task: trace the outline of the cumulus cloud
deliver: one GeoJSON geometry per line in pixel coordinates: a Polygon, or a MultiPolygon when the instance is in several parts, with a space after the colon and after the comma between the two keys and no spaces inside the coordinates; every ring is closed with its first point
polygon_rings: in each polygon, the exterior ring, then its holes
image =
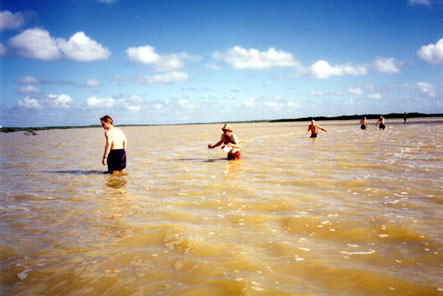
{"type": "Polygon", "coordinates": [[[430,45],[423,46],[417,51],[417,55],[423,60],[431,64],[443,64],[443,38],[442,38],[435,44],[428,44],[430,45]]]}
{"type": "Polygon", "coordinates": [[[57,42],[59,48],[65,55],[69,59],[76,61],[91,61],[103,59],[107,59],[111,54],[111,52],[100,44],[86,36],[84,32],[77,32],[67,41],[58,37],[57,42]]]}
{"type": "Polygon", "coordinates": [[[184,82],[189,80],[189,76],[186,73],[178,71],[173,71],[175,72],[164,73],[166,74],[160,74],[149,76],[143,76],[139,78],[139,82],[147,84],[166,84],[176,82],[184,82]]]}
{"type": "Polygon", "coordinates": [[[363,89],[359,88],[350,88],[349,87],[348,92],[355,95],[359,95],[359,96],[363,95],[364,92],[363,89]]]}
{"type": "Polygon", "coordinates": [[[29,58],[33,58],[43,60],[55,60],[60,58],[61,56],[56,40],[50,36],[50,35],[47,31],[40,29],[28,29],[14,37],[9,40],[9,46],[20,56],[29,58]]]}
{"type": "Polygon", "coordinates": [[[348,75],[357,76],[366,75],[368,72],[368,67],[365,65],[355,65],[348,63],[347,64],[331,66],[328,62],[323,60],[320,60],[315,63],[309,67],[309,71],[312,76],[319,79],[326,79],[330,78],[334,76],[339,76],[348,75]]]}
{"type": "Polygon", "coordinates": [[[324,95],[325,94],[321,91],[312,91],[307,95],[314,97],[320,97],[324,95]]]}
{"type": "Polygon", "coordinates": [[[111,108],[114,106],[115,102],[115,101],[112,97],[106,98],[91,97],[87,99],[86,103],[87,107],[94,108],[111,108]]]}
{"type": "Polygon", "coordinates": [[[126,53],[130,62],[142,64],[149,65],[153,66],[155,71],[162,72],[166,72],[178,70],[184,67],[184,60],[190,60],[196,62],[201,60],[201,57],[197,56],[193,56],[183,52],[179,53],[165,54],[161,55],[156,53],[155,48],[149,45],[138,47],[131,47],[126,50],[126,53]]]}
{"type": "Polygon", "coordinates": [[[381,98],[381,94],[377,93],[370,93],[372,94],[368,94],[368,98],[373,99],[379,99],[381,98]]]}
{"type": "Polygon", "coordinates": [[[13,13],[9,11],[5,10],[6,11],[0,11],[0,32],[4,30],[11,29],[15,29],[19,28],[25,23],[25,19],[23,14],[21,13],[13,13]]]}
{"type": "Polygon", "coordinates": [[[63,94],[57,95],[53,94],[49,94],[47,97],[48,106],[58,108],[63,108],[65,109],[70,107],[74,102],[72,98],[68,95],[63,94]]]}
{"type": "Polygon", "coordinates": [[[29,97],[25,97],[23,100],[19,100],[17,104],[18,107],[29,109],[43,109],[43,107],[37,99],[29,97]]]}
{"type": "Polygon", "coordinates": [[[427,96],[432,97],[436,97],[437,95],[437,88],[433,85],[429,83],[425,82],[418,82],[416,85],[416,86],[421,92],[427,96]]]}
{"type": "Polygon", "coordinates": [[[56,39],[50,36],[49,32],[42,29],[36,28],[26,30],[16,36],[11,38],[8,43],[13,52],[22,57],[31,58],[50,61],[64,58],[75,61],[87,62],[102,59],[107,59],[111,54],[109,50],[87,36],[86,36],[84,32],[77,32],[67,41],[61,38],[56,39]]]}
{"type": "Polygon", "coordinates": [[[21,87],[20,87],[18,91],[17,89],[17,93],[20,94],[25,95],[38,94],[42,93],[42,90],[37,87],[36,87],[32,85],[26,85],[21,87]]]}
{"type": "Polygon", "coordinates": [[[264,69],[276,67],[296,67],[301,64],[294,58],[291,53],[286,52],[272,48],[270,48],[266,51],[260,51],[256,49],[245,49],[239,46],[235,46],[235,47],[228,49],[224,52],[215,51],[212,57],[218,61],[224,62],[238,69],[264,69]]]}
{"type": "Polygon", "coordinates": [[[35,109],[56,108],[61,108],[66,109],[72,106],[74,102],[72,98],[69,95],[63,94],[58,95],[54,94],[50,94],[40,98],[35,98],[27,96],[23,100],[19,100],[17,104],[18,107],[30,109],[35,109]]]}
{"type": "Polygon", "coordinates": [[[398,73],[400,72],[400,68],[402,64],[402,63],[397,61],[393,58],[389,58],[377,57],[374,61],[374,65],[377,71],[381,73],[388,73],[386,74],[398,73]]]}

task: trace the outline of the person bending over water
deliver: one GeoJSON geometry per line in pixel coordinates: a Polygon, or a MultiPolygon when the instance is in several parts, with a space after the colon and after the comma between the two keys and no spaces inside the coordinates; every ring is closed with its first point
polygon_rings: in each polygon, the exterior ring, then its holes
{"type": "Polygon", "coordinates": [[[103,158],[102,159],[102,164],[105,165],[107,164],[109,173],[114,174],[120,172],[125,173],[126,163],[126,158],[127,140],[125,135],[122,130],[113,126],[113,121],[111,117],[106,115],[100,118],[102,125],[106,132],[104,133],[106,141],[103,158]]]}
{"type": "Polygon", "coordinates": [[[219,142],[218,142],[214,145],[208,144],[208,149],[213,149],[221,145],[223,145],[221,147],[224,151],[228,153],[227,155],[227,159],[230,160],[237,160],[241,158],[240,146],[240,142],[235,134],[233,133],[231,128],[229,124],[225,123],[225,124],[222,129],[223,133],[222,134],[219,142]]]}
{"type": "Polygon", "coordinates": [[[311,130],[311,138],[315,138],[318,137],[318,131],[321,130],[325,132],[327,132],[327,130],[319,126],[315,121],[316,120],[312,120],[310,126],[309,124],[307,131],[307,135],[311,130]]]}
{"type": "Polygon", "coordinates": [[[376,124],[376,126],[379,126],[379,129],[383,129],[384,131],[385,127],[385,120],[381,114],[376,124]]]}
{"type": "Polygon", "coordinates": [[[361,126],[361,129],[366,129],[368,124],[366,117],[365,115],[364,120],[363,118],[360,122],[361,126]]]}

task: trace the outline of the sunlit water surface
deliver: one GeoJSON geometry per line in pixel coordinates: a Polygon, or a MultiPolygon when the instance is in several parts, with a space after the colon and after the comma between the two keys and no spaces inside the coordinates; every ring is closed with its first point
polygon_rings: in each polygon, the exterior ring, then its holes
{"type": "Polygon", "coordinates": [[[101,165],[104,143],[103,130],[98,128],[40,131],[38,136],[27,136],[20,132],[1,134],[0,265],[1,295],[443,295],[442,273],[443,136],[441,119],[388,122],[386,131],[377,130],[373,121],[367,130],[361,130],[356,122],[319,122],[329,131],[312,140],[306,136],[307,123],[273,123],[233,124],[234,131],[242,141],[243,160],[227,162],[222,149],[208,150],[206,144],[218,142],[221,125],[201,125],[138,127],[122,127],[129,140],[127,176],[113,176],[103,173],[105,167],[101,165]]]}

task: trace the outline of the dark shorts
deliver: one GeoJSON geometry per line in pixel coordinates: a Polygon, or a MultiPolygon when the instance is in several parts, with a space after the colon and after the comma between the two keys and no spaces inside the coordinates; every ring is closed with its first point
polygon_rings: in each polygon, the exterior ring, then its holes
{"type": "Polygon", "coordinates": [[[313,138],[317,138],[318,136],[318,134],[311,134],[311,136],[309,137],[313,138]]]}
{"type": "Polygon", "coordinates": [[[379,123],[379,129],[383,129],[384,130],[385,129],[385,125],[381,123],[380,125],[379,123]]]}
{"type": "Polygon", "coordinates": [[[124,149],[118,149],[116,150],[111,150],[108,156],[107,160],[108,170],[109,172],[116,171],[120,171],[126,168],[126,153],[124,149]]]}
{"type": "Polygon", "coordinates": [[[239,151],[234,152],[236,153],[228,153],[227,158],[229,160],[239,160],[241,157],[241,152],[239,151]]]}
{"type": "Polygon", "coordinates": [[[361,125],[361,129],[366,129],[366,126],[365,125],[361,125]]]}

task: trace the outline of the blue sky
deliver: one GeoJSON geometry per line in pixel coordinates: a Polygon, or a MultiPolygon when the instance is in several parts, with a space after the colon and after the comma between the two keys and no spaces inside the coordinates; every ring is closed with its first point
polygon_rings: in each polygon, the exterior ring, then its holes
{"type": "Polygon", "coordinates": [[[0,126],[49,126],[98,124],[98,118],[106,114],[112,116],[116,124],[159,124],[232,121],[344,115],[370,113],[412,112],[443,113],[443,0],[420,0],[252,1],[87,0],[27,0],[23,1],[3,1],[0,10],[0,42],[1,84],[0,126]]]}

